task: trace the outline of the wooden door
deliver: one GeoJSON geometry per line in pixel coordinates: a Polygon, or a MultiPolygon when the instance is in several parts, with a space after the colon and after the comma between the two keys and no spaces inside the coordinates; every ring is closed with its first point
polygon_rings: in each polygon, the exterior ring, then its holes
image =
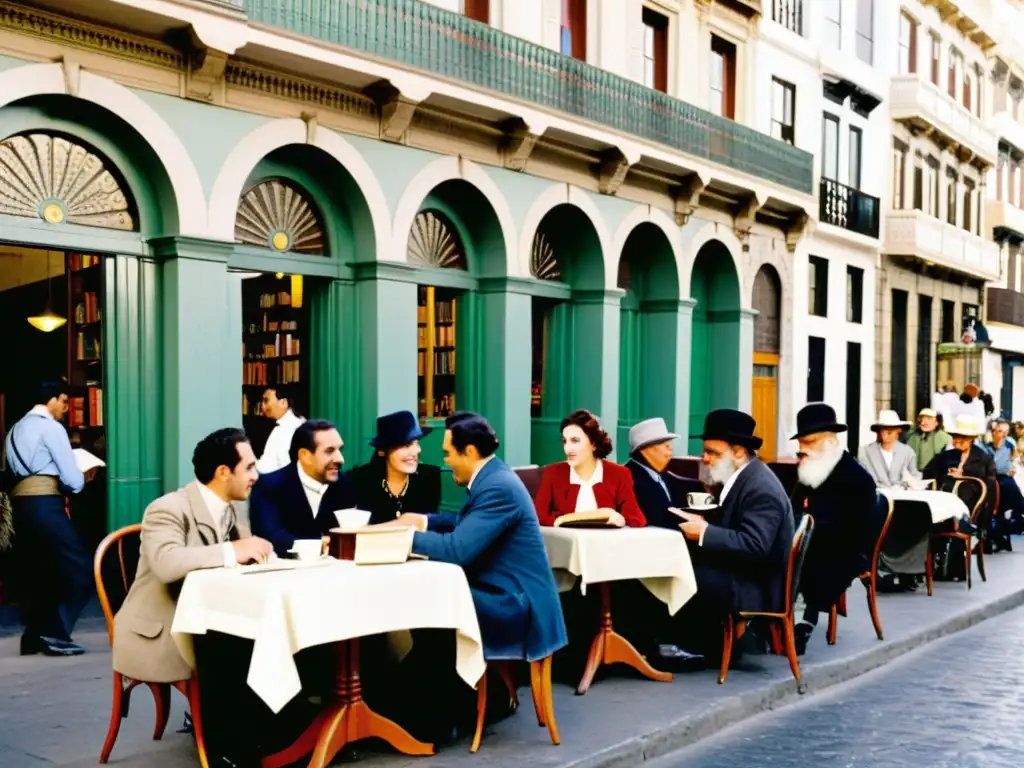
{"type": "Polygon", "coordinates": [[[778,381],[779,355],[767,353],[755,353],[753,363],[752,396],[752,415],[756,422],[755,434],[764,441],[759,454],[764,461],[774,461],[777,457],[778,381]]]}

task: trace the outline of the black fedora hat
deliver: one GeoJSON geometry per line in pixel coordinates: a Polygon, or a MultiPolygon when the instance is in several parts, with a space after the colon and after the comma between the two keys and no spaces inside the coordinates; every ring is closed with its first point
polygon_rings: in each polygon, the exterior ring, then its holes
{"type": "Polygon", "coordinates": [[[398,411],[377,418],[377,435],[369,441],[374,448],[385,449],[398,447],[406,445],[425,436],[432,431],[429,427],[422,427],[414,415],[409,411],[398,411]]]}
{"type": "Polygon", "coordinates": [[[756,427],[756,422],[750,415],[737,410],[729,409],[717,409],[709,412],[705,418],[704,433],[696,437],[700,440],[721,440],[733,445],[740,445],[752,451],[758,450],[763,443],[762,439],[753,434],[756,427]]]}
{"type": "Polygon", "coordinates": [[[847,431],[847,426],[838,422],[835,410],[830,406],[824,403],[812,403],[805,406],[797,413],[797,431],[791,439],[795,440],[813,434],[825,432],[840,433],[847,431]]]}

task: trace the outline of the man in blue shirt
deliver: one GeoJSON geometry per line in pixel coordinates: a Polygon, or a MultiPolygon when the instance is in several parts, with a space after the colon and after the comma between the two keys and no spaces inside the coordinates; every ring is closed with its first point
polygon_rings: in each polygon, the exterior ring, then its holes
{"type": "Polygon", "coordinates": [[[71,641],[70,635],[79,616],[92,594],[91,559],[65,510],[64,493],[79,493],[96,470],[84,475],[78,466],[66,431],[61,422],[68,410],[68,386],[62,381],[47,381],[38,386],[34,407],[9,431],[5,446],[7,462],[17,481],[12,494],[13,515],[24,585],[21,609],[25,628],[21,642],[21,655],[43,654],[57,656],[70,656],[84,653],[84,648],[71,641]]]}
{"type": "Polygon", "coordinates": [[[1012,527],[1018,524],[1024,509],[1024,498],[1014,477],[1016,471],[1013,461],[1016,446],[1009,434],[1010,429],[1009,422],[999,419],[992,424],[992,440],[983,447],[993,457],[1000,493],[999,508],[993,519],[994,534],[991,546],[996,550],[1013,550],[1009,534],[1012,527]]]}

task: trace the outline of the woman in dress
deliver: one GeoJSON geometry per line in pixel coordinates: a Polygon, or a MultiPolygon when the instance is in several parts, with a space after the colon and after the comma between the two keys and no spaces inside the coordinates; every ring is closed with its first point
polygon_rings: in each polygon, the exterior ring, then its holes
{"type": "Polygon", "coordinates": [[[414,415],[408,411],[401,411],[377,418],[377,435],[369,442],[375,450],[369,462],[352,470],[349,474],[355,488],[358,508],[371,512],[370,525],[392,521],[405,511],[427,514],[438,512],[441,494],[440,467],[420,463],[419,458],[422,449],[418,441],[429,433],[429,428],[421,427],[414,415]]]}
{"type": "Polygon", "coordinates": [[[610,437],[593,414],[584,409],[578,409],[561,421],[562,442],[567,461],[546,466],[534,503],[541,525],[552,526],[560,516],[579,512],[606,511],[609,515],[609,523],[616,527],[645,527],[646,520],[634,496],[632,475],[627,468],[606,460],[612,449],[610,437]]]}

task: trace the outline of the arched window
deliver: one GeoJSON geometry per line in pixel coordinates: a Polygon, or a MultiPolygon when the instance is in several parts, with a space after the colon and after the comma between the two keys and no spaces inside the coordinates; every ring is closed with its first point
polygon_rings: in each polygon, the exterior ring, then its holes
{"type": "Polygon", "coordinates": [[[235,237],[241,243],[285,253],[321,255],[326,254],[326,240],[319,212],[307,193],[291,181],[280,178],[273,178],[258,183],[245,192],[241,198],[236,216],[235,237]]]}
{"type": "Polygon", "coordinates": [[[464,247],[454,227],[444,215],[434,210],[419,211],[414,220],[410,232],[407,245],[407,261],[413,265],[436,268],[468,270],[464,247]]]}
{"type": "Polygon", "coordinates": [[[772,266],[764,265],[755,276],[753,291],[753,306],[758,312],[755,322],[754,351],[775,354],[780,354],[781,296],[781,286],[777,272],[772,266]]]}

